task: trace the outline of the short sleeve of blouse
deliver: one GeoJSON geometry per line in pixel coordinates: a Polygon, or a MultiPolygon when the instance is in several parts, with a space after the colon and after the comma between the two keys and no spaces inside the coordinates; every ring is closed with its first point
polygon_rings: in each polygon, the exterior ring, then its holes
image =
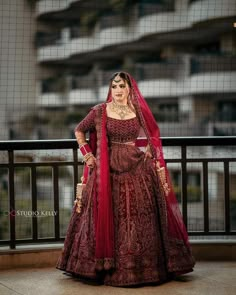
{"type": "Polygon", "coordinates": [[[75,131],[80,131],[86,133],[86,132],[91,130],[95,128],[95,111],[93,108],[84,119],[75,127],[74,131],[77,132],[75,131]]]}

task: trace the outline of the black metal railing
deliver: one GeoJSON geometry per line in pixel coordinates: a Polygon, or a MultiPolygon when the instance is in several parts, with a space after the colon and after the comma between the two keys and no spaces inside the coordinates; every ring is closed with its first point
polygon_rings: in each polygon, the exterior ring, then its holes
{"type": "MultiPolygon", "coordinates": [[[[53,171],[52,176],[53,198],[53,211],[57,213],[53,216],[54,222],[54,236],[50,238],[39,238],[38,233],[38,224],[36,216],[32,216],[31,220],[32,226],[32,234],[30,238],[24,239],[20,239],[16,238],[16,214],[8,214],[9,230],[9,239],[0,239],[0,245],[8,245],[12,250],[19,244],[53,242],[58,242],[63,240],[64,238],[60,232],[60,217],[59,194],[59,167],[72,166],[73,192],[75,196],[76,187],[79,177],[78,169],[82,164],[78,156],[78,147],[75,140],[42,140],[40,141],[0,141],[0,155],[5,152],[5,159],[0,162],[0,172],[4,169],[8,171],[7,176],[9,212],[15,212],[16,208],[15,189],[15,173],[16,169],[26,167],[30,170],[30,184],[31,206],[32,212],[37,212],[37,176],[36,169],[39,167],[50,167],[53,171]],[[31,159],[30,161],[16,159],[16,154],[23,150],[26,154],[36,150],[36,154],[44,150],[56,150],[58,151],[65,150],[67,155],[72,152],[71,160],[66,157],[62,160],[52,159],[41,161],[31,159]]],[[[166,158],[167,165],[178,163],[181,167],[181,193],[182,197],[181,208],[185,224],[188,225],[188,205],[187,164],[192,163],[201,163],[203,168],[202,173],[203,208],[204,228],[200,231],[189,231],[189,235],[203,235],[207,236],[218,235],[224,235],[231,236],[236,234],[236,229],[232,224],[230,201],[230,164],[236,163],[236,157],[226,153],[221,157],[210,157],[206,156],[198,157],[189,157],[187,149],[191,147],[206,147],[208,146],[221,148],[222,146],[230,148],[235,151],[236,149],[236,136],[229,136],[227,137],[184,137],[162,138],[164,148],[169,147],[176,147],[180,148],[180,157],[173,156],[166,158]],[[208,165],[211,163],[220,163],[223,165],[224,209],[224,230],[212,231],[209,226],[209,214],[208,165]]],[[[0,190],[1,188],[1,172],[0,174],[0,190]]]]}

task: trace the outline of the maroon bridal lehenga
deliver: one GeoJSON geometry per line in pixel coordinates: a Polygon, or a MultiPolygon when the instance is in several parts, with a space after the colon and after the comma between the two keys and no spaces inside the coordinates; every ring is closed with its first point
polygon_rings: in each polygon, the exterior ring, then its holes
{"type": "Polygon", "coordinates": [[[153,283],[162,283],[177,275],[191,272],[194,265],[194,261],[191,252],[186,231],[177,204],[168,199],[161,188],[152,158],[144,159],[145,155],[138,146],[130,143],[135,142],[139,135],[142,124],[141,120],[138,116],[127,120],[122,120],[106,117],[105,104],[101,104],[94,108],[75,129],[84,132],[96,130],[96,138],[92,141],[96,142],[96,148],[97,167],[91,172],[82,196],[82,213],[77,213],[74,207],[66,236],[63,250],[56,267],[81,278],[99,280],[106,285],[119,286],[135,285],[153,283]],[[111,189],[110,196],[111,201],[109,206],[105,202],[99,210],[99,204],[106,193],[108,185],[111,189]],[[110,216],[103,225],[99,218],[99,214],[104,218],[107,213],[102,211],[107,206],[107,212],[112,211],[110,216]],[[108,172],[101,168],[105,161],[104,152],[108,155],[108,172]],[[105,173],[109,175],[108,183],[101,186],[101,180],[105,173]],[[106,141],[106,152],[102,148],[102,141],[104,137],[106,141]],[[100,244],[101,237],[99,231],[106,231],[102,242],[100,244]],[[111,252],[100,254],[106,251],[107,244],[111,246],[111,252]],[[106,134],[102,134],[102,129],[106,134]],[[107,225],[109,229],[104,229],[107,225]]]}

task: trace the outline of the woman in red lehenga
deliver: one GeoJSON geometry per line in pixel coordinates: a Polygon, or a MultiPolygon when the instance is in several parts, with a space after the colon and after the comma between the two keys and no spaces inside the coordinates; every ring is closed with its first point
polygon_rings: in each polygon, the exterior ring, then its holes
{"type": "Polygon", "coordinates": [[[63,251],[57,263],[57,268],[82,278],[99,280],[106,285],[117,286],[127,286],[154,283],[162,283],[178,275],[191,272],[194,265],[187,234],[177,202],[170,181],[163,156],[162,148],[158,126],[147,104],[141,94],[134,79],[128,73],[120,72],[114,74],[111,79],[108,95],[106,102],[95,106],[75,129],[75,134],[86,164],[90,171],[85,188],[82,193],[82,208],[79,214],[75,204],[65,240],[63,251]],[[89,146],[85,140],[85,134],[88,130],[90,134],[89,146]],[[140,148],[143,144],[147,147],[145,151],[140,148]]]}

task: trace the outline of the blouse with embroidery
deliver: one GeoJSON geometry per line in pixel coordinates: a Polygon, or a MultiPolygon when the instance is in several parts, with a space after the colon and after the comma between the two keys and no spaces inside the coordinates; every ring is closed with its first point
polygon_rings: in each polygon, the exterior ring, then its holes
{"type": "MultiPolygon", "coordinates": [[[[137,138],[139,134],[140,128],[140,124],[138,118],[136,117],[130,119],[124,120],[117,119],[109,117],[107,117],[107,133],[109,141],[116,142],[124,142],[135,141],[137,138]]],[[[95,128],[95,111],[91,110],[88,115],[76,126],[75,131],[80,131],[84,133],[95,128]]]]}

